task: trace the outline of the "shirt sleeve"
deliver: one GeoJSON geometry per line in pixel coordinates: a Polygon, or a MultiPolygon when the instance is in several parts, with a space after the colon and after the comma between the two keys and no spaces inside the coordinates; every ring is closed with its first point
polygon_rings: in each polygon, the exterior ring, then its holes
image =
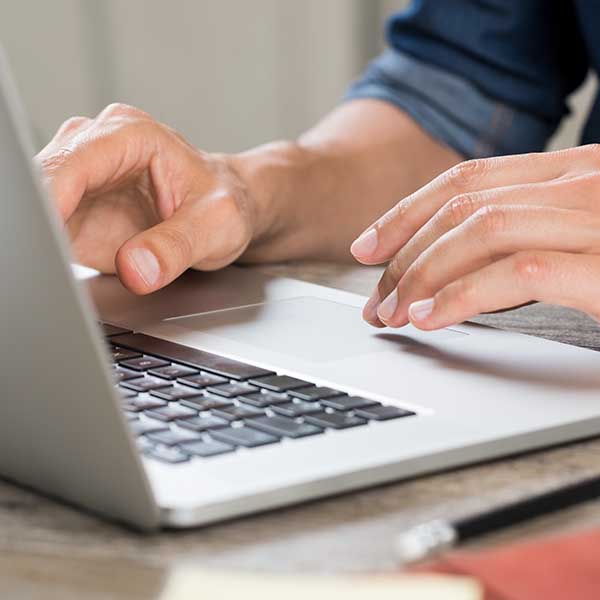
{"type": "Polygon", "coordinates": [[[467,158],[528,152],[542,150],[562,119],[568,112],[566,98],[584,79],[589,65],[572,4],[561,0],[415,0],[407,11],[394,15],[387,24],[388,49],[371,63],[363,74],[348,90],[345,99],[373,98],[389,102],[406,112],[429,134],[467,158]]]}

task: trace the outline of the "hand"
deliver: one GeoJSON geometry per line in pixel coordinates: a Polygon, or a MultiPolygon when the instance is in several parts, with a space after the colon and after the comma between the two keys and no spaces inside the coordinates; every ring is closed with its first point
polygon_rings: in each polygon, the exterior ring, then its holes
{"type": "Polygon", "coordinates": [[[563,151],[467,161],[452,168],[395,206],[356,240],[351,249],[354,256],[363,264],[377,264],[390,261],[363,313],[365,320],[376,326],[401,327],[409,322],[426,331],[452,325],[484,312],[490,312],[534,301],[542,301],[577,308],[600,320],[600,146],[590,145],[563,151]]]}
{"type": "Polygon", "coordinates": [[[124,285],[135,293],[146,294],[169,283],[189,267],[205,270],[218,269],[237,259],[257,234],[259,228],[257,204],[237,171],[232,157],[205,154],[195,149],[173,130],[155,121],[146,113],[125,105],[115,104],[109,106],[94,119],[75,117],[65,122],[52,140],[37,157],[71,237],[74,254],[81,263],[107,273],[117,272],[124,285]]]}

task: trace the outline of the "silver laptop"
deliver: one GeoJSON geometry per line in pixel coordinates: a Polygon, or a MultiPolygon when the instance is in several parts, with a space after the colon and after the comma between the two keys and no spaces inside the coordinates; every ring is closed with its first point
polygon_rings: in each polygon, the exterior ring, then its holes
{"type": "Polygon", "coordinates": [[[0,226],[2,408],[0,422],[0,475],[68,502],[141,529],[193,526],[393,480],[600,433],[600,353],[469,324],[427,334],[409,327],[396,331],[375,330],[360,320],[363,297],[293,280],[265,277],[237,267],[211,274],[189,273],[160,293],[139,299],[126,292],[115,278],[100,276],[78,281],[73,275],[64,234],[30,159],[33,153],[19,103],[5,66],[1,73],[0,108],[0,179],[2,187],[0,226]]]}

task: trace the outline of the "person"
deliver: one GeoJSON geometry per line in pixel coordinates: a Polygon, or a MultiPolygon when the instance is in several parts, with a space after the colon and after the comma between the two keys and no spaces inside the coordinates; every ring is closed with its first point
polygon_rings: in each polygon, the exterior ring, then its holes
{"type": "Polygon", "coordinates": [[[582,147],[544,154],[544,145],[568,111],[566,98],[600,62],[600,42],[596,35],[600,12],[596,3],[573,0],[417,0],[404,12],[393,15],[387,26],[388,49],[373,61],[337,108],[297,140],[274,142],[236,154],[205,153],[191,146],[181,135],[134,107],[113,103],[94,118],[74,117],[65,122],[37,157],[67,229],[78,261],[106,273],[116,273],[124,285],[135,294],[148,294],[168,284],[188,268],[213,271],[236,261],[243,263],[305,259],[352,260],[371,265],[388,264],[362,315],[371,325],[399,327],[409,322],[425,330],[448,326],[483,312],[499,310],[535,300],[571,306],[600,320],[600,146],[600,104],[596,98],[582,136],[582,147]]]}

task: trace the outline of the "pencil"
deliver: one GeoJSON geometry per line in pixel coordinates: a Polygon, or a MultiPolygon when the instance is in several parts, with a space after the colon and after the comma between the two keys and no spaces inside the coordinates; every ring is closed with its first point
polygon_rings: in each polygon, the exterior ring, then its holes
{"type": "Polygon", "coordinates": [[[438,519],[423,523],[398,535],[395,540],[396,554],[403,564],[417,562],[436,555],[470,539],[573,506],[588,501],[600,498],[600,477],[592,477],[547,492],[494,508],[490,510],[455,520],[438,519]]]}

